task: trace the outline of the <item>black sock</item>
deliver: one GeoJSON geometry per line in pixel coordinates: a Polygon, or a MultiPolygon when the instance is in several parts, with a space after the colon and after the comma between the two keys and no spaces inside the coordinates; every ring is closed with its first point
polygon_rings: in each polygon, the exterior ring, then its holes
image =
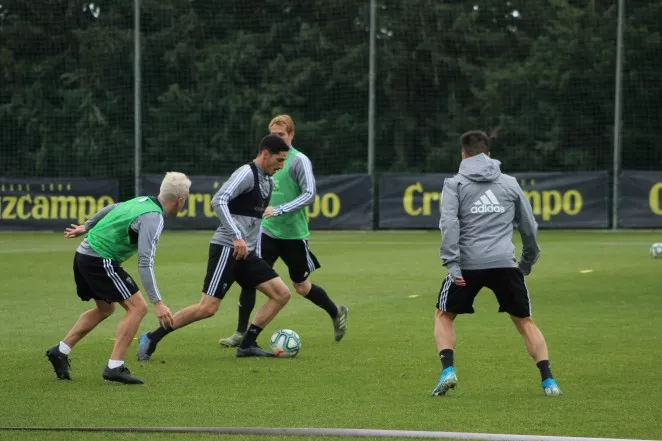
{"type": "Polygon", "coordinates": [[[454,365],[454,353],[453,349],[443,349],[443,350],[439,352],[440,359],[442,364],[442,368],[445,369],[454,365]]]}
{"type": "Polygon", "coordinates": [[[259,327],[254,324],[251,324],[246,333],[240,345],[240,349],[246,349],[255,344],[256,340],[260,333],[264,329],[259,327]]]}
{"type": "Polygon", "coordinates": [[[166,329],[162,325],[154,331],[147,333],[150,340],[150,350],[152,353],[155,349],[157,344],[168,334],[175,329],[166,329]]]}
{"type": "Polygon", "coordinates": [[[553,378],[550,365],[550,361],[548,360],[542,360],[538,362],[537,361],[536,365],[540,371],[541,377],[543,381],[550,378],[553,378]]]}
{"type": "Polygon", "coordinates": [[[242,288],[239,299],[238,322],[237,328],[237,332],[244,333],[247,331],[251,313],[254,308],[256,300],[256,291],[253,287],[252,289],[246,288],[242,288]]]}
{"type": "Polygon", "coordinates": [[[309,293],[305,297],[313,303],[326,311],[332,319],[336,318],[338,313],[338,309],[334,302],[330,299],[324,289],[318,286],[313,284],[309,293]]]}

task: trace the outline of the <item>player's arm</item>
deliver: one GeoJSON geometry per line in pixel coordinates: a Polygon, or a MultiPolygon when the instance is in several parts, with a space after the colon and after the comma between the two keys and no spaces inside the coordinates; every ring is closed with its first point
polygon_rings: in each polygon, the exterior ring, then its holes
{"type": "Polygon", "coordinates": [[[234,241],[235,255],[239,260],[248,254],[248,248],[236,223],[232,217],[228,206],[229,202],[243,193],[252,191],[254,184],[254,180],[253,173],[249,165],[245,165],[236,170],[217,192],[212,199],[211,204],[216,214],[222,223],[228,225],[234,233],[235,237],[234,241]]]}
{"type": "Polygon", "coordinates": [[[517,200],[515,205],[516,211],[514,220],[518,226],[523,245],[521,258],[519,264],[520,269],[526,276],[530,273],[533,265],[538,259],[540,255],[540,249],[536,240],[538,226],[532,211],[530,204],[519,185],[515,182],[517,195],[517,200]]]}
{"type": "Polygon", "coordinates": [[[82,225],[78,225],[72,224],[65,229],[64,238],[72,238],[77,237],[84,234],[89,231],[102,219],[113,209],[119,205],[119,203],[115,203],[107,206],[103,208],[96,213],[82,225]]]}
{"type": "Polygon", "coordinates": [[[138,236],[138,271],[141,282],[150,301],[154,306],[155,313],[164,327],[169,328],[173,326],[173,319],[170,309],[164,304],[157,285],[154,270],[154,260],[157,244],[164,226],[164,220],[162,215],[157,212],[149,212],[138,217],[131,226],[136,225],[138,236]]]}
{"type": "Polygon", "coordinates": [[[460,255],[459,244],[460,228],[458,215],[459,211],[459,196],[457,190],[457,182],[451,178],[445,180],[441,198],[442,200],[440,209],[441,213],[439,225],[442,235],[442,241],[440,249],[440,255],[443,265],[447,267],[449,274],[456,282],[463,283],[462,275],[460,267],[460,255]]]}
{"type": "Polygon", "coordinates": [[[301,194],[293,200],[275,207],[273,211],[273,216],[277,216],[286,213],[292,212],[305,207],[313,203],[315,199],[316,191],[316,184],[311,161],[304,154],[298,154],[291,162],[289,171],[290,175],[298,184],[301,190],[301,194]]]}

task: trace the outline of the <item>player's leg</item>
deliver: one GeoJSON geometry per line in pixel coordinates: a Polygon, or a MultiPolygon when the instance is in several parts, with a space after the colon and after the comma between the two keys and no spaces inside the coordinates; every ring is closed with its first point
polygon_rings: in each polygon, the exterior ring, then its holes
{"type": "Polygon", "coordinates": [[[449,364],[443,367],[453,366],[452,353],[455,349],[456,337],[453,322],[456,317],[456,314],[439,310],[435,310],[435,321],[434,330],[435,340],[440,357],[443,362],[444,356],[444,352],[446,351],[446,356],[449,364]]]}
{"type": "Polygon", "coordinates": [[[448,274],[443,280],[437,299],[435,316],[434,333],[435,341],[442,366],[442,371],[435,387],[431,394],[436,396],[444,395],[451,389],[455,388],[458,380],[455,372],[454,361],[454,353],[456,341],[456,337],[453,322],[458,314],[473,313],[473,301],[482,287],[482,273],[478,271],[464,271],[463,276],[467,285],[462,287],[455,285],[454,281],[448,274]]]}
{"type": "Polygon", "coordinates": [[[61,342],[46,351],[46,355],[54,368],[57,378],[62,379],[70,379],[70,362],[68,357],[73,347],[99,324],[114,312],[115,306],[112,302],[123,298],[108,278],[103,259],[76,253],[74,257],[73,270],[78,296],[84,301],[95,300],[96,306],[82,314],[76,323],[61,342]]]}
{"type": "Polygon", "coordinates": [[[257,338],[262,331],[273,319],[287,303],[290,297],[289,290],[283,281],[277,277],[261,284],[256,288],[268,296],[267,302],[258,310],[241,343],[237,350],[237,357],[258,356],[273,356],[273,354],[263,351],[256,343],[257,338]]]}
{"type": "MultiPolygon", "coordinates": [[[[238,307],[238,323],[235,333],[229,337],[220,339],[219,344],[226,347],[238,347],[248,328],[250,317],[255,305],[256,299],[256,289],[253,287],[242,287],[239,298],[238,307]]],[[[278,258],[278,248],[276,240],[265,234],[262,234],[257,254],[272,267],[278,258]]]]}
{"type": "Polygon", "coordinates": [[[256,356],[273,356],[273,354],[262,351],[256,343],[257,338],[261,332],[287,303],[290,298],[290,292],[288,288],[275,271],[264,261],[252,253],[237,265],[237,280],[243,286],[254,286],[268,297],[267,302],[256,312],[253,322],[249,327],[237,351],[237,357],[256,356]]]}
{"type": "Polygon", "coordinates": [[[516,327],[519,332],[524,338],[528,352],[534,360],[541,374],[541,385],[545,394],[549,396],[557,396],[562,394],[561,390],[552,375],[547,346],[544,336],[531,317],[519,317],[511,314],[510,316],[516,327]]]}
{"type": "Polygon", "coordinates": [[[146,302],[140,291],[138,291],[127,299],[119,302],[126,312],[124,317],[117,326],[116,336],[113,351],[107,365],[104,369],[102,376],[105,380],[118,382],[126,384],[143,384],[142,380],[131,375],[131,373],[124,364],[125,355],[137,332],[140,324],[148,311],[148,307],[146,302]]]}
{"type": "Polygon", "coordinates": [[[553,377],[551,371],[547,346],[544,336],[531,317],[531,306],[529,293],[522,273],[516,268],[503,268],[494,270],[488,287],[493,290],[500,306],[499,311],[508,313],[519,333],[523,336],[528,352],[533,359],[541,374],[541,384],[545,394],[552,396],[560,395],[561,391],[553,377]]]}
{"type": "Polygon", "coordinates": [[[192,323],[212,317],[219,310],[221,299],[209,293],[203,293],[199,302],[189,306],[179,311],[173,315],[173,328],[167,328],[162,325],[150,332],[143,333],[140,338],[137,356],[139,360],[144,362],[148,361],[156,350],[158,343],[168,335],[175,331],[183,328],[192,323]]]}
{"type": "Polygon", "coordinates": [[[326,312],[333,321],[334,329],[334,337],[336,341],[340,341],[344,336],[346,332],[346,323],[348,312],[348,308],[343,305],[337,306],[330,298],[325,290],[321,286],[310,283],[309,277],[313,272],[321,267],[315,255],[310,251],[306,240],[280,240],[282,248],[282,256],[283,260],[288,267],[289,274],[294,286],[296,292],[301,295],[326,312]]]}
{"type": "Polygon", "coordinates": [[[112,315],[115,309],[115,304],[99,300],[95,300],[95,307],[81,314],[78,320],[72,329],[67,334],[60,344],[64,343],[70,351],[81,340],[100,323],[112,315]]]}
{"type": "Polygon", "coordinates": [[[203,293],[199,302],[183,309],[173,315],[173,328],[167,328],[161,325],[153,331],[141,334],[137,355],[140,361],[148,361],[156,349],[158,344],[165,336],[194,322],[211,317],[218,311],[221,301],[234,281],[234,272],[236,261],[232,255],[233,248],[210,243],[207,271],[203,286],[203,293]]]}
{"type": "Polygon", "coordinates": [[[57,378],[62,379],[71,379],[69,370],[70,366],[70,362],[68,357],[75,345],[101,322],[113,314],[115,305],[104,301],[96,300],[96,307],[85,312],[81,315],[76,323],[60,343],[48,349],[46,354],[55,371],[57,378]]]}

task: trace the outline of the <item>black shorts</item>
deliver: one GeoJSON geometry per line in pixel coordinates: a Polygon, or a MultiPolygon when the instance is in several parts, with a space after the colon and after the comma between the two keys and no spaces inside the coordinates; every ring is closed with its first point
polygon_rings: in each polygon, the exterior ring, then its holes
{"type": "Polygon", "coordinates": [[[234,248],[211,243],[209,249],[208,265],[206,275],[203,286],[203,292],[208,295],[223,299],[226,293],[235,281],[243,288],[254,288],[263,283],[278,277],[278,275],[269,264],[257,256],[256,252],[250,252],[246,258],[241,260],[236,260],[233,254],[234,248]]]}
{"type": "Polygon", "coordinates": [[[273,266],[277,259],[281,258],[288,268],[290,279],[295,283],[302,283],[308,278],[310,274],[320,267],[318,260],[308,247],[308,241],[304,239],[293,240],[287,239],[277,239],[262,233],[259,251],[261,256],[269,265],[273,266]]]}
{"type": "Polygon", "coordinates": [[[90,256],[76,252],[74,257],[73,268],[74,275],[78,296],[84,301],[88,301],[92,299],[105,301],[109,303],[120,302],[128,299],[134,294],[140,290],[131,277],[120,265],[117,261],[103,258],[90,256]]]}
{"type": "Polygon", "coordinates": [[[523,318],[531,316],[531,307],[528,289],[525,283],[523,273],[517,268],[495,268],[480,270],[463,270],[462,275],[466,283],[464,287],[457,286],[452,278],[448,276],[443,281],[438,297],[436,306],[439,310],[456,314],[474,313],[473,302],[479,291],[485,286],[493,291],[499,304],[499,312],[506,312],[517,317],[523,318]]]}

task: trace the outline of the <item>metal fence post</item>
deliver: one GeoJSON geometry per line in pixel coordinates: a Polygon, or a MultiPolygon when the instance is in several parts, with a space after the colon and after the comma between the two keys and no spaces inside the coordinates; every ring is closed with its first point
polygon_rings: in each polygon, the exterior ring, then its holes
{"type": "Polygon", "coordinates": [[[622,117],[622,82],[623,48],[623,38],[624,18],[625,0],[618,0],[618,7],[617,41],[616,60],[615,91],[615,106],[613,144],[613,170],[612,203],[612,229],[617,231],[619,222],[619,213],[618,209],[619,199],[619,180],[621,168],[621,139],[622,117]]]}

